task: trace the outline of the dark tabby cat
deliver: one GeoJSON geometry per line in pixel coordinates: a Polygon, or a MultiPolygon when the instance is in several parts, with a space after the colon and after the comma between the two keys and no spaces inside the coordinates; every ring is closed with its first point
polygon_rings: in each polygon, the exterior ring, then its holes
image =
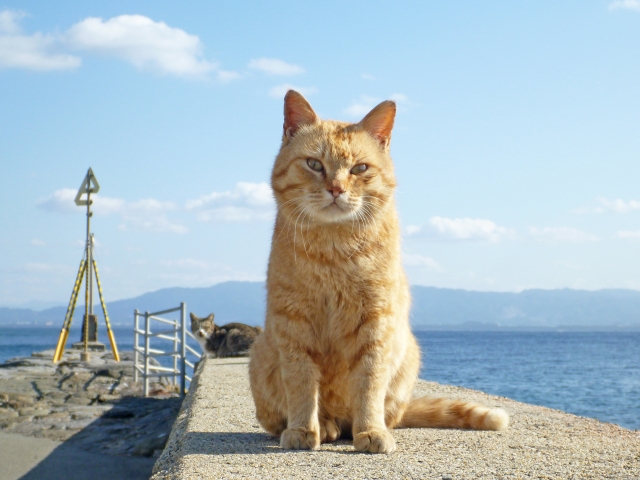
{"type": "Polygon", "coordinates": [[[200,318],[190,312],[191,324],[191,330],[196,339],[200,344],[204,352],[210,357],[219,358],[226,357],[249,356],[249,350],[255,339],[262,330],[260,327],[254,327],[240,323],[231,323],[221,326],[214,325],[214,313],[205,318],[200,318]]]}

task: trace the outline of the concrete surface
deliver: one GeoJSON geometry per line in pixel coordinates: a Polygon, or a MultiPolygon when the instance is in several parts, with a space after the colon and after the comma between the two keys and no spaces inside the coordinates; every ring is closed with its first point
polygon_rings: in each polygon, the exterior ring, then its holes
{"type": "Polygon", "coordinates": [[[488,432],[448,429],[411,429],[394,431],[398,451],[390,455],[375,455],[356,453],[348,440],[322,445],[318,451],[286,451],[279,448],[278,440],[263,432],[256,420],[248,380],[247,359],[208,359],[201,362],[165,449],[154,467],[153,480],[212,478],[270,478],[274,479],[333,478],[381,478],[474,479],[514,478],[577,479],[593,478],[622,479],[640,478],[640,432],[546,408],[525,404],[467,389],[420,381],[416,387],[415,396],[441,396],[471,400],[493,407],[501,407],[511,414],[511,425],[505,432],[488,432]]]}

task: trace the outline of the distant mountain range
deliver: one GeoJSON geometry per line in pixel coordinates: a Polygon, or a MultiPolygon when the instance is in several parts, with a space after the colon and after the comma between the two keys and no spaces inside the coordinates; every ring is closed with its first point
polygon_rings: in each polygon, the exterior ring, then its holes
{"type": "MultiPolygon", "coordinates": [[[[640,329],[640,291],[616,289],[593,291],[564,289],[558,290],[527,290],[520,293],[484,292],[417,286],[412,286],[413,304],[410,318],[414,328],[443,329],[549,329],[567,328],[610,329],[640,329]]],[[[135,298],[111,302],[106,305],[113,325],[132,325],[134,309],[151,312],[171,308],[185,302],[188,310],[202,317],[214,311],[217,323],[237,321],[254,325],[263,324],[266,293],[264,283],[252,282],[226,282],[206,288],[170,288],[144,294],[135,298]]],[[[40,311],[21,308],[0,308],[0,325],[51,325],[62,326],[67,307],[54,307],[40,311]]],[[[74,318],[74,326],[80,326],[85,306],[78,305],[74,318]]],[[[98,304],[94,309],[103,317],[98,304]]]]}

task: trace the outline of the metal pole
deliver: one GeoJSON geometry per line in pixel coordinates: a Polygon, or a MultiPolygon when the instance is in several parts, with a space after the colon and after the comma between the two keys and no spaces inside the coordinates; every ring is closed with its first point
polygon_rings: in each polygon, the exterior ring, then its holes
{"type": "Polygon", "coordinates": [[[137,309],[134,312],[134,365],[133,378],[134,382],[138,381],[139,374],[138,369],[139,354],[138,352],[139,344],[138,346],[139,340],[138,330],[139,328],[139,313],[137,309]]]}
{"type": "Polygon", "coordinates": [[[149,322],[150,324],[149,314],[148,310],[145,314],[145,340],[144,363],[144,378],[143,395],[146,397],[149,391],[149,351],[150,333],[150,329],[149,322]]]}
{"type": "Polygon", "coordinates": [[[94,266],[94,254],[93,250],[94,246],[93,241],[93,235],[89,233],[89,257],[90,255],[89,264],[90,271],[89,278],[89,314],[93,316],[93,307],[94,303],[93,296],[93,274],[95,269],[94,266]]]}
{"type": "MultiPolygon", "coordinates": [[[[92,262],[97,284],[99,296],[105,320],[107,331],[113,354],[115,361],[119,362],[120,360],[119,354],[113,331],[112,331],[106,306],[102,292],[102,290],[98,272],[97,262],[93,257],[92,262]]],[[[96,339],[97,337],[97,321],[96,323],[96,339]]],[[[93,241],[93,234],[92,239],[93,241]]]]}
{"type": "Polygon", "coordinates": [[[178,333],[180,330],[179,322],[177,319],[174,323],[173,352],[174,352],[173,357],[173,369],[174,375],[172,378],[173,385],[176,386],[178,385],[178,378],[180,371],[178,367],[179,359],[178,352],[178,348],[179,340],[178,333]]]}
{"type": "Polygon", "coordinates": [[[69,332],[76,303],[79,291],[81,287],[83,276],[84,278],[84,271],[86,267],[85,260],[82,258],[70,300],[68,308],[55,352],[53,358],[53,362],[56,363],[60,360],[63,354],[69,332]]]}
{"type": "Polygon", "coordinates": [[[181,374],[180,395],[183,397],[186,393],[186,330],[185,326],[186,312],[186,306],[184,302],[181,302],[181,361],[181,374]]]}
{"type": "Polygon", "coordinates": [[[91,268],[90,245],[90,221],[91,215],[90,208],[91,202],[90,198],[91,190],[87,189],[87,223],[86,246],[86,262],[87,268],[86,268],[85,303],[85,317],[83,333],[84,341],[84,355],[81,355],[81,361],[89,361],[88,344],[89,322],[89,299],[91,275],[90,276],[91,268]]]}

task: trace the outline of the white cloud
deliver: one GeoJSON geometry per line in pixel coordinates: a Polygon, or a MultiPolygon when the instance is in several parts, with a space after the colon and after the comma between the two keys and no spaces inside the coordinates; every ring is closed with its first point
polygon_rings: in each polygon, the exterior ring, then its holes
{"type": "Polygon", "coordinates": [[[434,259],[417,254],[403,254],[403,262],[406,266],[427,268],[426,269],[439,272],[443,272],[444,270],[434,259]]]}
{"type": "Polygon", "coordinates": [[[203,45],[198,36],[190,34],[178,28],[173,28],[162,22],[156,22],[142,15],[121,15],[105,21],[101,18],[89,17],[72,26],[66,34],[67,40],[72,47],[124,59],[142,70],[152,70],[161,73],[187,77],[205,77],[212,71],[217,69],[217,65],[202,58],[203,45]]]}
{"type": "Polygon", "coordinates": [[[9,34],[16,34],[20,33],[21,29],[18,23],[18,21],[25,17],[26,17],[26,13],[19,11],[5,10],[0,12],[0,33],[9,34]]]}
{"type": "Polygon", "coordinates": [[[636,240],[640,240],[640,230],[638,231],[618,231],[616,236],[619,238],[623,239],[636,240]]]}
{"type": "Polygon", "coordinates": [[[600,205],[593,210],[596,213],[604,213],[608,212],[623,213],[627,213],[633,211],[640,210],[640,201],[633,200],[625,201],[621,199],[609,200],[605,198],[601,197],[598,200],[600,205]]]}
{"type": "Polygon", "coordinates": [[[407,103],[409,102],[409,98],[404,94],[400,93],[392,93],[389,98],[394,101],[398,103],[407,103]]]}
{"type": "Polygon", "coordinates": [[[24,270],[28,272],[47,273],[67,273],[73,270],[72,266],[58,264],[36,263],[28,263],[24,265],[24,270]]]}
{"type": "Polygon", "coordinates": [[[16,68],[41,71],[64,70],[77,68],[81,63],[81,59],[75,56],[58,52],[60,44],[60,37],[38,33],[31,35],[25,35],[21,33],[21,29],[18,22],[25,17],[26,13],[9,10],[0,11],[0,68],[16,68]]]}
{"type": "Polygon", "coordinates": [[[41,246],[45,246],[46,245],[45,242],[39,239],[33,239],[30,241],[31,245],[39,247],[41,246]]]}
{"type": "Polygon", "coordinates": [[[626,9],[640,11],[640,0],[616,0],[609,5],[609,10],[622,9],[626,9]]]}
{"type": "Polygon", "coordinates": [[[269,91],[269,96],[276,98],[283,98],[289,90],[294,90],[306,96],[308,96],[316,93],[319,91],[314,87],[302,87],[294,85],[287,83],[279,85],[272,87],[269,91]]]}
{"type": "Polygon", "coordinates": [[[280,59],[268,58],[251,59],[248,65],[249,68],[261,71],[269,75],[288,76],[296,75],[304,73],[305,69],[297,65],[290,64],[280,59]]]}
{"type": "MultiPolygon", "coordinates": [[[[173,202],[145,199],[134,202],[128,202],[122,199],[107,197],[96,194],[93,198],[93,210],[96,215],[109,215],[113,214],[120,215],[123,221],[118,228],[122,230],[142,230],[157,233],[185,233],[189,230],[183,226],[171,222],[165,214],[179,209],[173,202]]],[[[75,205],[74,201],[76,190],[65,188],[56,191],[49,197],[38,202],[37,206],[47,211],[55,213],[84,213],[85,209],[75,205]]]]}
{"type": "MultiPolygon", "coordinates": [[[[361,95],[358,99],[352,101],[350,106],[344,109],[342,112],[351,117],[362,118],[367,114],[377,105],[382,101],[382,99],[365,95],[361,95]]],[[[388,98],[399,104],[409,104],[409,99],[405,94],[399,93],[393,93],[388,98]]]]}
{"type": "Polygon", "coordinates": [[[219,81],[223,83],[227,83],[234,80],[242,78],[242,75],[237,72],[233,71],[217,70],[216,75],[219,81]]]}
{"type": "Polygon", "coordinates": [[[483,219],[460,218],[452,219],[436,216],[430,219],[427,225],[420,226],[410,225],[406,228],[406,232],[409,237],[423,237],[444,240],[464,241],[479,240],[484,240],[495,242],[505,237],[513,234],[512,230],[497,225],[492,221],[483,219]]]}
{"type": "Polygon", "coordinates": [[[364,72],[361,76],[361,78],[366,80],[373,81],[377,79],[373,76],[373,75],[365,73],[364,72]]]}
{"type": "Polygon", "coordinates": [[[185,209],[197,212],[197,216],[200,221],[244,222],[255,221],[269,221],[273,219],[275,214],[275,202],[273,198],[271,187],[266,183],[260,183],[238,182],[233,191],[219,192],[213,192],[198,199],[188,201],[185,209]]]}
{"type": "Polygon", "coordinates": [[[351,105],[342,111],[349,116],[359,118],[363,117],[370,112],[372,108],[382,101],[375,97],[371,97],[366,95],[360,95],[359,99],[352,101],[351,105]]]}
{"type": "Polygon", "coordinates": [[[529,227],[529,233],[535,238],[549,242],[567,242],[578,243],[592,241],[598,241],[598,236],[569,227],[547,227],[541,228],[533,227],[529,227]]]}

